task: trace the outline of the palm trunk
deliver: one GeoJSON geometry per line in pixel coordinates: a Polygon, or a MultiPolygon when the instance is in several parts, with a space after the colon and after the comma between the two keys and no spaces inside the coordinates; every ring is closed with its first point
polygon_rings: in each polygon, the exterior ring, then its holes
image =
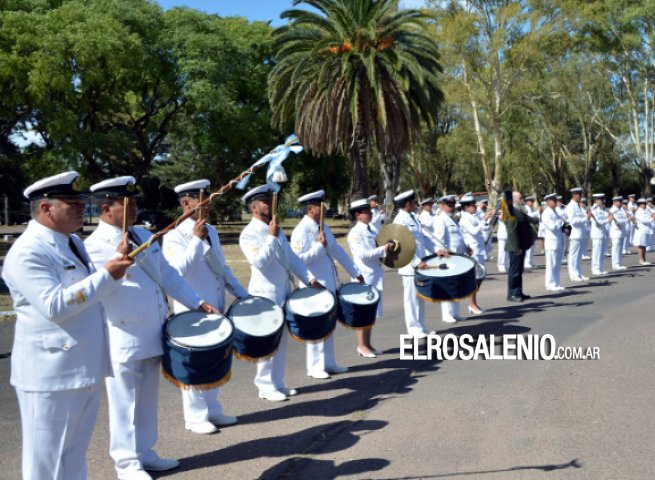
{"type": "Polygon", "coordinates": [[[351,159],[351,200],[354,199],[366,198],[369,194],[368,189],[367,152],[367,144],[366,139],[362,133],[361,125],[358,124],[355,129],[354,136],[354,141],[351,147],[350,153],[351,159]]]}

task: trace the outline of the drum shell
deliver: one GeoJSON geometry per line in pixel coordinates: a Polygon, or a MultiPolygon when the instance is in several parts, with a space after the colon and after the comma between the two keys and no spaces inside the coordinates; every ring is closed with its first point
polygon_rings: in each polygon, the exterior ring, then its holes
{"type": "MultiPolygon", "coordinates": [[[[470,269],[457,275],[439,277],[429,276],[416,272],[414,279],[418,296],[425,300],[432,302],[451,301],[468,297],[477,290],[478,286],[476,275],[476,270],[473,265],[470,269]]],[[[425,257],[423,261],[433,257],[425,257]]]]}
{"type": "Polygon", "coordinates": [[[183,346],[171,339],[164,324],[162,368],[167,378],[182,388],[202,387],[200,389],[210,388],[221,385],[229,380],[232,363],[232,343],[233,335],[223,343],[213,346],[204,348],[183,346]]]}
{"type": "MultiPolygon", "coordinates": [[[[378,296],[378,302],[371,304],[358,304],[345,300],[340,294],[337,290],[337,316],[338,320],[349,328],[358,329],[367,329],[372,327],[376,320],[379,301],[381,301],[381,296],[378,296]]],[[[370,288],[376,288],[372,286],[370,288]]]]}
{"type": "MultiPolygon", "coordinates": [[[[278,347],[283,333],[284,323],[283,321],[279,328],[274,332],[265,336],[255,336],[244,332],[240,330],[235,326],[233,337],[233,348],[239,354],[236,356],[254,360],[261,359],[265,359],[274,354],[278,347]]],[[[238,300],[231,304],[226,316],[231,319],[231,313],[233,308],[238,302],[238,300]]]]}
{"type": "Polygon", "coordinates": [[[330,311],[320,315],[312,316],[305,316],[291,311],[286,304],[284,309],[285,315],[285,321],[292,337],[297,340],[305,342],[319,342],[329,337],[336,327],[337,317],[337,303],[335,298],[334,306],[330,311]]]}

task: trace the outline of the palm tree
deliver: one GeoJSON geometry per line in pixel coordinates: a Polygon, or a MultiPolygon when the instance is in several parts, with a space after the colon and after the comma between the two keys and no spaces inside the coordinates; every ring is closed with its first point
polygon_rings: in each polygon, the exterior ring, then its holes
{"type": "Polygon", "coordinates": [[[273,124],[284,131],[295,119],[295,131],[304,147],[310,152],[320,155],[339,153],[351,157],[351,194],[359,198],[368,195],[367,153],[374,148],[383,155],[402,155],[419,136],[423,121],[430,127],[434,125],[438,107],[444,98],[436,78],[441,71],[435,42],[429,37],[426,27],[429,16],[417,10],[400,10],[397,0],[293,0],[294,7],[303,2],[314,8],[317,12],[298,9],[287,10],[280,15],[290,23],[274,31],[273,45],[276,63],[269,76],[269,98],[273,113],[273,124]]]}

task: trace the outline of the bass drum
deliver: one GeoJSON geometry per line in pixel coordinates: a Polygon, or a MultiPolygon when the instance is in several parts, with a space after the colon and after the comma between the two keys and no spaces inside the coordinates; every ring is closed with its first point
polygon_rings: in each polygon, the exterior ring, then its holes
{"type": "Polygon", "coordinates": [[[415,282],[418,297],[431,302],[451,301],[466,298],[476,291],[478,287],[476,272],[476,261],[469,256],[451,253],[449,257],[441,257],[437,255],[432,255],[422,259],[428,266],[424,269],[415,269],[415,282]]]}
{"type": "Polygon", "coordinates": [[[352,282],[342,285],[337,292],[337,316],[339,321],[347,327],[352,329],[365,330],[372,328],[377,316],[378,305],[381,300],[380,293],[374,286],[352,282]]]}
{"type": "Polygon", "coordinates": [[[233,326],[229,319],[220,314],[210,314],[198,311],[190,311],[171,316],[164,326],[162,366],[164,377],[179,388],[197,390],[206,390],[220,386],[229,381],[231,375],[233,326]]]}
{"type": "Polygon", "coordinates": [[[296,340],[302,343],[318,343],[328,338],[333,332],[336,327],[337,318],[336,309],[336,301],[334,295],[326,289],[307,287],[297,289],[288,296],[285,306],[285,318],[291,336],[296,340]]]}
{"type": "Polygon", "coordinates": [[[283,333],[284,321],[284,315],[282,309],[272,301],[266,298],[257,296],[250,296],[246,298],[235,300],[228,310],[227,317],[233,322],[235,330],[233,343],[236,358],[251,361],[261,361],[270,358],[277,350],[283,333]]]}

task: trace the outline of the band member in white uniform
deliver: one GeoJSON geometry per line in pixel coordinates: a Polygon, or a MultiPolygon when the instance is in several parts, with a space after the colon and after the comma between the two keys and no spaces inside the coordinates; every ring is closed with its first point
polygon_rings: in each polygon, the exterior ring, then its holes
{"type": "MultiPolygon", "coordinates": [[[[317,287],[321,285],[307,269],[304,264],[291,249],[284,233],[277,220],[277,215],[271,211],[272,195],[267,184],[252,189],[243,196],[243,200],[252,214],[252,219],[240,234],[239,243],[241,249],[251,266],[251,277],[248,289],[249,294],[265,297],[282,307],[293,288],[290,274],[294,274],[304,283],[317,287]]],[[[296,389],[286,387],[284,380],[288,334],[285,327],[278,349],[271,358],[257,363],[257,372],[254,382],[258,389],[260,398],[272,401],[282,401],[298,393],[296,389]]]]}
{"type": "MultiPolygon", "coordinates": [[[[158,437],[157,409],[162,348],[162,330],[168,311],[168,304],[165,293],[179,300],[190,308],[203,310],[208,313],[217,312],[216,308],[203,301],[164,259],[158,241],[136,257],[135,265],[129,268],[121,286],[103,301],[107,317],[110,353],[114,375],[106,380],[110,428],[110,453],[120,479],[146,480],[152,477],[144,470],[164,471],[179,466],[178,460],[159,457],[153,449],[158,437]]],[[[143,228],[133,226],[137,213],[135,179],[129,175],[99,182],[90,188],[99,203],[100,219],[97,229],[84,241],[92,262],[97,267],[113,257],[117,246],[123,236],[123,225],[127,226],[127,234],[134,247],[146,243],[152,234],[143,228]],[[127,218],[124,224],[124,201],[128,201],[127,218]]]]}
{"type": "Polygon", "coordinates": [[[637,196],[633,194],[628,195],[627,207],[628,211],[627,212],[630,223],[629,228],[630,226],[629,238],[626,238],[624,245],[624,255],[628,255],[631,254],[630,247],[633,246],[634,236],[637,228],[635,216],[636,216],[637,205],[636,202],[637,196]]]}
{"type": "MultiPolygon", "coordinates": [[[[591,218],[584,224],[583,237],[581,244],[581,249],[582,253],[581,260],[590,260],[591,257],[588,255],[589,249],[589,244],[591,229],[591,218]]],[[[583,196],[580,201],[580,205],[584,212],[589,212],[590,210],[588,206],[587,198],[583,196]]]]}
{"type": "Polygon", "coordinates": [[[612,266],[613,270],[618,271],[627,269],[628,268],[622,265],[622,256],[624,241],[625,238],[628,234],[628,226],[629,224],[628,217],[622,206],[623,196],[616,196],[612,198],[613,205],[610,210],[612,217],[610,224],[610,236],[612,244],[611,248],[612,258],[612,266]]]}
{"type": "Polygon", "coordinates": [[[414,267],[423,268],[427,265],[421,260],[430,253],[433,249],[428,239],[422,231],[416,214],[417,200],[413,190],[409,190],[394,197],[394,201],[397,213],[392,223],[406,226],[413,234],[416,244],[415,254],[410,264],[399,269],[398,273],[402,276],[403,286],[404,317],[408,334],[417,337],[423,337],[434,332],[427,329],[425,325],[425,301],[417,296],[416,287],[414,282],[415,272],[414,267]]]}
{"type": "Polygon", "coordinates": [[[635,213],[636,227],[636,231],[634,236],[633,245],[638,248],[639,260],[640,265],[650,265],[651,263],[646,260],[646,252],[647,248],[651,243],[653,235],[655,223],[653,219],[653,215],[647,210],[647,201],[643,198],[639,198],[636,203],[638,207],[635,213]]]}
{"type": "MultiPolygon", "coordinates": [[[[453,214],[456,200],[456,195],[447,195],[440,198],[440,203],[441,213],[436,218],[435,226],[436,236],[439,241],[439,247],[445,246],[449,252],[461,254],[465,253],[467,249],[464,238],[459,226],[451,216],[453,214]]],[[[441,301],[442,321],[448,323],[454,323],[459,320],[463,320],[466,318],[459,314],[460,308],[459,301],[441,301]]]]}
{"type": "MultiPolygon", "coordinates": [[[[376,287],[380,295],[376,317],[380,319],[383,315],[383,294],[384,272],[379,259],[386,257],[387,253],[393,251],[394,245],[391,243],[378,247],[375,240],[378,232],[371,224],[372,218],[371,210],[366,198],[351,203],[350,212],[356,222],[348,234],[347,239],[348,245],[353,256],[354,263],[362,274],[366,284],[376,287]]],[[[362,329],[356,331],[358,344],[357,351],[359,355],[368,358],[375,358],[378,353],[371,344],[371,335],[372,329],[362,329]]]]}
{"type": "Polygon", "coordinates": [[[569,249],[568,268],[570,279],[575,282],[579,282],[590,279],[582,275],[582,257],[583,253],[582,249],[584,244],[586,224],[590,217],[590,213],[584,211],[579,202],[581,201],[582,188],[577,187],[570,190],[572,197],[570,202],[566,208],[566,214],[567,220],[572,229],[569,239],[569,249]]]}
{"type": "Polygon", "coordinates": [[[544,228],[545,268],[545,286],[547,291],[559,291],[564,290],[560,283],[560,274],[564,251],[565,240],[562,231],[564,221],[559,212],[557,206],[557,194],[553,193],[544,197],[547,205],[542,214],[541,220],[544,228]]]}
{"type": "MultiPolygon", "coordinates": [[[[209,180],[201,179],[176,186],[174,190],[178,195],[183,213],[193,212],[193,214],[168,233],[164,235],[162,249],[167,260],[196,292],[222,312],[226,311],[225,298],[226,288],[237,298],[246,298],[248,293],[235,277],[226,262],[217,230],[206,222],[210,205],[203,206],[201,211],[196,209],[202,195],[208,194],[209,180]]],[[[217,431],[216,426],[224,426],[236,423],[236,417],[224,414],[219,398],[219,387],[205,390],[182,389],[183,411],[186,429],[199,434],[209,434],[217,431]]],[[[175,301],[172,307],[175,314],[188,311],[185,305],[175,301]]]]}
{"type": "Polygon", "coordinates": [[[485,243],[486,260],[491,260],[494,258],[491,254],[493,246],[490,238],[493,234],[493,230],[494,224],[493,217],[495,212],[488,208],[488,199],[484,198],[478,202],[478,207],[476,213],[477,217],[483,221],[489,211],[491,213],[490,218],[483,222],[483,227],[482,232],[484,237],[485,243]]]}
{"type": "MultiPolygon", "coordinates": [[[[535,196],[530,195],[525,197],[525,205],[528,217],[537,218],[539,217],[539,210],[535,206],[535,196]]],[[[524,263],[524,269],[530,269],[534,268],[534,250],[535,246],[534,245],[526,251],[524,263]]]]}
{"type": "Polygon", "coordinates": [[[539,222],[537,238],[539,243],[541,247],[541,253],[543,254],[545,253],[544,240],[546,232],[545,226],[543,224],[542,216],[543,212],[547,206],[545,201],[542,201],[540,205],[539,212],[539,218],[540,222],[539,222]]]}
{"type": "MultiPolygon", "coordinates": [[[[291,237],[291,245],[294,252],[305,264],[307,268],[318,281],[335,296],[339,281],[334,261],[338,261],[350,276],[363,283],[364,279],[356,266],[336,240],[326,222],[321,233],[320,229],[321,205],[325,197],[324,189],[301,196],[298,200],[304,211],[304,216],[293,230],[291,237]]],[[[337,364],[334,349],[334,335],[330,335],[326,340],[316,343],[307,343],[306,347],[307,353],[306,364],[308,376],[319,379],[328,379],[331,373],[345,373],[348,368],[337,364]]]]}
{"type": "MultiPolygon", "coordinates": [[[[460,231],[463,235],[465,244],[472,251],[471,256],[480,264],[486,268],[486,253],[484,233],[483,233],[485,225],[494,213],[489,211],[483,219],[479,219],[476,213],[477,209],[474,196],[469,192],[459,200],[462,207],[462,212],[459,224],[460,231]]],[[[469,304],[468,309],[471,314],[478,315],[483,313],[477,302],[477,292],[474,292],[469,298],[469,304]]]]}
{"type": "Polygon", "coordinates": [[[123,256],[129,249],[124,239],[115,257],[96,270],[90,261],[83,243],[73,232],[82,228],[84,217],[83,196],[79,190],[78,173],[71,171],[42,179],[25,189],[24,195],[30,202],[32,219],[6,255],[2,275],[11,295],[16,315],[15,332],[11,357],[10,383],[15,388],[18,400],[22,433],[22,478],[26,480],[84,480],[87,474],[85,457],[97,416],[103,379],[111,374],[104,311],[100,302],[118,288],[127,269],[133,262],[123,256]]]}
{"type": "MultiPolygon", "coordinates": [[[[651,215],[655,215],[655,207],[653,204],[653,197],[647,197],[646,200],[646,211],[648,211],[651,215]]],[[[651,252],[655,250],[654,241],[655,243],[655,235],[651,235],[650,240],[650,244],[646,247],[647,252],[651,252]]]]}
{"type": "Polygon", "coordinates": [[[623,255],[631,255],[630,247],[632,243],[633,234],[635,229],[635,222],[634,215],[633,211],[629,208],[628,204],[628,200],[624,198],[622,202],[622,208],[625,213],[628,220],[628,227],[626,231],[626,235],[624,239],[623,248],[623,255]]]}
{"type": "Polygon", "coordinates": [[[609,240],[609,235],[608,226],[613,217],[607,211],[605,207],[605,195],[601,193],[593,194],[594,204],[591,210],[591,230],[592,248],[591,271],[592,275],[605,275],[608,273],[603,269],[606,246],[609,240]]]}
{"type": "Polygon", "coordinates": [[[509,266],[509,258],[505,249],[506,244],[508,236],[506,226],[504,222],[498,217],[497,226],[497,265],[498,271],[502,273],[506,273],[509,266]]]}
{"type": "Polygon", "coordinates": [[[371,225],[379,231],[385,221],[386,217],[385,209],[380,207],[378,203],[378,195],[371,195],[367,199],[372,211],[372,220],[371,225]]]}

